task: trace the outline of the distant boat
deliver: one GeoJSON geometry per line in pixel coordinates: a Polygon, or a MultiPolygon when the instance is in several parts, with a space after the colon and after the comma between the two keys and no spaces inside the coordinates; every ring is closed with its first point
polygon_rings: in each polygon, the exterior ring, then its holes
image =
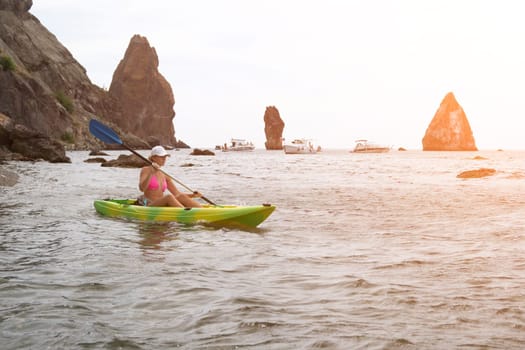
{"type": "Polygon", "coordinates": [[[391,148],[391,147],[369,142],[366,140],[362,139],[360,140],[355,140],[356,144],[352,152],[355,153],[382,153],[389,152],[391,148]]]}
{"type": "Polygon", "coordinates": [[[320,150],[320,146],[316,148],[311,140],[307,139],[296,139],[289,143],[283,145],[283,149],[286,154],[314,154],[320,150]]]}
{"type": "Polygon", "coordinates": [[[232,138],[230,144],[225,143],[222,148],[223,153],[224,152],[233,151],[252,151],[256,148],[255,147],[252,142],[249,142],[243,139],[236,139],[232,138]]]}

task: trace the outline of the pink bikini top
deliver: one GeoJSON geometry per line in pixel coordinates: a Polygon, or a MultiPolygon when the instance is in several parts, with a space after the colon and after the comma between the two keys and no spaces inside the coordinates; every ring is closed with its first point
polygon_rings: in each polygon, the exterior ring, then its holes
{"type": "MultiPolygon", "coordinates": [[[[154,175],[152,175],[150,179],[150,181],[148,187],[149,190],[155,190],[159,189],[159,185],[157,177],[154,175]]],[[[162,186],[162,192],[164,192],[166,190],[167,186],[167,182],[165,178],[164,179],[162,186]]]]}

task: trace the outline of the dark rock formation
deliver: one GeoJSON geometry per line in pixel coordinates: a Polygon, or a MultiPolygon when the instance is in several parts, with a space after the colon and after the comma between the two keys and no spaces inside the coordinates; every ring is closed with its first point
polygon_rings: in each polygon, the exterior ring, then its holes
{"type": "Polygon", "coordinates": [[[279,112],[276,107],[272,106],[267,106],[265,112],[264,116],[265,128],[265,133],[266,137],[265,148],[268,150],[283,150],[282,137],[283,131],[285,124],[281,118],[279,112]]]}
{"type": "Polygon", "coordinates": [[[214,156],[215,154],[215,153],[209,150],[203,150],[196,148],[190,153],[190,155],[201,156],[214,156]]]}
{"type": "Polygon", "coordinates": [[[141,168],[149,164],[144,161],[144,160],[133,154],[129,155],[121,155],[116,159],[108,161],[102,163],[101,166],[106,167],[113,167],[136,168],[141,168]]]}
{"type": "Polygon", "coordinates": [[[87,121],[96,115],[102,116],[117,112],[118,108],[104,91],[91,83],[84,68],[76,61],[68,50],[32,15],[28,12],[33,1],[17,0],[0,0],[0,57],[13,63],[11,68],[0,67],[0,112],[11,118],[13,122],[33,129],[70,149],[81,149],[100,144],[87,130],[87,121]]]}
{"type": "Polygon", "coordinates": [[[110,95],[121,102],[123,114],[119,119],[112,120],[122,128],[144,139],[155,138],[153,143],[173,146],[176,142],[174,135],[173,119],[175,115],[173,108],[175,101],[171,87],[164,77],[159,73],[158,68],[159,61],[155,50],[144,36],[134,35],[131,40],[124,57],[120,62],[113,76],[109,91],[110,95]]]}
{"type": "Polygon", "coordinates": [[[174,146],[176,148],[187,149],[191,148],[191,147],[181,140],[177,140],[177,141],[174,146]]]}
{"type": "Polygon", "coordinates": [[[92,150],[89,154],[89,156],[108,156],[110,155],[97,149],[96,150],[92,150]]]}
{"type": "Polygon", "coordinates": [[[13,151],[34,160],[43,159],[53,163],[62,162],[71,163],[71,160],[66,156],[64,147],[61,143],[54,139],[52,139],[37,131],[28,128],[16,123],[11,134],[12,142],[10,148],[13,151]]]}
{"type": "Polygon", "coordinates": [[[106,159],[99,157],[94,157],[96,158],[90,158],[83,161],[86,163],[106,163],[107,161],[106,159]]]}
{"type": "Polygon", "coordinates": [[[0,3],[0,11],[10,11],[14,12],[19,13],[27,12],[32,6],[32,0],[2,0],[0,3]]]}
{"type": "Polygon", "coordinates": [[[493,175],[496,173],[496,169],[486,168],[479,168],[481,169],[465,171],[457,175],[457,178],[479,178],[493,175]]]}
{"type": "Polygon", "coordinates": [[[7,148],[11,152],[3,152],[2,157],[6,160],[37,160],[41,159],[53,162],[64,162],[69,163],[72,161],[66,156],[64,146],[57,141],[48,137],[40,132],[29,128],[21,124],[16,124],[8,117],[0,113],[0,146],[7,148]],[[13,156],[12,152],[18,154],[13,156]]]}
{"type": "MultiPolygon", "coordinates": [[[[0,112],[9,117],[13,122],[34,130],[42,135],[50,138],[65,149],[85,149],[102,148],[117,149],[118,147],[104,144],[91,135],[88,129],[88,121],[94,117],[109,125],[130,147],[150,149],[152,145],[145,141],[146,136],[156,136],[159,142],[166,145],[176,145],[172,123],[174,98],[168,83],[157,73],[158,60],[154,50],[149,48],[150,52],[138,50],[139,55],[144,54],[144,58],[135,58],[125,64],[125,58],[114,75],[116,79],[110,93],[91,83],[84,68],[79,64],[68,50],[29,11],[33,2],[29,0],[0,0],[0,112]],[[130,79],[128,88],[122,79],[130,79]],[[125,124],[124,119],[129,120],[132,125],[125,124]],[[123,112],[135,111],[130,116],[123,112]],[[140,87],[139,82],[150,85],[140,87]],[[136,120],[144,125],[135,125],[136,120]],[[140,129],[144,133],[136,133],[140,129]]],[[[7,152],[9,146],[4,144],[3,150],[7,152]]],[[[141,41],[145,41],[148,48],[146,39],[138,37],[141,41]]],[[[136,51],[130,47],[129,51],[136,51]]]]}
{"type": "Polygon", "coordinates": [[[426,131],[425,135],[422,141],[424,151],[477,151],[472,131],[466,116],[462,108],[456,100],[452,92],[450,92],[445,97],[426,131]]]}

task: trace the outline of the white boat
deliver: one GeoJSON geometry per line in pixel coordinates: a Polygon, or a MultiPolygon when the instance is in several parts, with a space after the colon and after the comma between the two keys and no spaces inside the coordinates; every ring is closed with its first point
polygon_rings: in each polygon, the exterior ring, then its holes
{"type": "Polygon", "coordinates": [[[222,148],[223,153],[224,152],[233,151],[252,151],[256,148],[255,147],[252,142],[249,142],[243,139],[236,139],[232,138],[230,144],[225,143],[222,148]]]}
{"type": "Polygon", "coordinates": [[[296,139],[289,143],[283,145],[283,149],[286,154],[314,154],[320,150],[320,146],[316,148],[311,140],[307,139],[296,139]]]}
{"type": "Polygon", "coordinates": [[[359,140],[355,140],[356,144],[352,152],[355,153],[382,153],[389,152],[391,148],[392,147],[377,144],[363,139],[359,140]]]}

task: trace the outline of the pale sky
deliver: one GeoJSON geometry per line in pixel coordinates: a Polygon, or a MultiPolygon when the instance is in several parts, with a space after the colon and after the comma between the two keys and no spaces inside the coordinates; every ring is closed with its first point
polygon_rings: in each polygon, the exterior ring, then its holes
{"type": "Polygon", "coordinates": [[[353,149],[355,139],[362,138],[397,147],[422,150],[421,139],[445,95],[451,91],[465,111],[479,149],[525,149],[524,125],[525,107],[525,1],[437,0],[348,0],[298,1],[276,0],[149,0],[34,0],[31,12],[46,26],[86,69],[92,83],[109,89],[113,73],[134,34],[144,35],[156,50],[160,62],[159,71],[171,85],[175,98],[175,136],[193,147],[212,147],[237,137],[253,141],[258,148],[264,148],[264,113],[267,106],[276,105],[285,124],[283,135],[286,139],[313,138],[324,148],[353,149]]]}

